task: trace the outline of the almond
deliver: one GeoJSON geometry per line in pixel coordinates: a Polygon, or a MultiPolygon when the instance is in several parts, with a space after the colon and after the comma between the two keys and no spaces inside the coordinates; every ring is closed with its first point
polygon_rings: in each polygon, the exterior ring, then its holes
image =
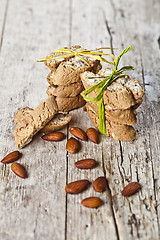
{"type": "Polygon", "coordinates": [[[18,151],[14,151],[10,153],[1,160],[2,163],[7,164],[11,163],[17,160],[21,157],[22,154],[18,151]]]}
{"type": "Polygon", "coordinates": [[[98,144],[99,142],[99,134],[97,130],[93,128],[88,128],[86,133],[89,139],[94,143],[98,144]]]}
{"type": "Polygon", "coordinates": [[[91,169],[95,167],[96,165],[96,161],[93,159],[82,159],[84,160],[80,160],[76,162],[75,161],[75,165],[77,168],[84,169],[91,169]]]}
{"type": "Polygon", "coordinates": [[[93,183],[93,187],[96,192],[102,192],[106,190],[107,185],[107,181],[105,177],[98,177],[93,183]]]}
{"type": "Polygon", "coordinates": [[[85,188],[86,190],[87,186],[91,183],[87,180],[79,180],[77,181],[72,182],[68,184],[67,184],[65,188],[66,192],[72,194],[76,194],[82,192],[85,188]]]}
{"type": "Polygon", "coordinates": [[[85,132],[81,129],[77,127],[71,127],[70,129],[70,133],[77,138],[83,140],[83,141],[87,141],[87,136],[85,132]]]}
{"type": "Polygon", "coordinates": [[[78,142],[79,141],[74,138],[72,136],[67,142],[66,146],[66,150],[70,153],[77,153],[80,148],[80,143],[78,142]]]}
{"type": "Polygon", "coordinates": [[[87,198],[86,198],[83,200],[81,202],[82,205],[89,208],[96,208],[100,206],[101,204],[102,206],[102,202],[100,198],[96,197],[89,197],[87,198]]]}
{"type": "Polygon", "coordinates": [[[132,182],[130,183],[126,186],[124,188],[122,192],[122,195],[125,196],[129,196],[137,192],[141,187],[141,185],[137,182],[132,182]]]}
{"type": "Polygon", "coordinates": [[[27,177],[27,173],[24,167],[18,163],[12,163],[11,168],[14,173],[18,176],[22,178],[26,178],[27,177]]]}
{"type": "Polygon", "coordinates": [[[41,137],[43,140],[52,141],[60,141],[64,139],[65,137],[65,135],[61,132],[54,132],[46,134],[41,137]]]}

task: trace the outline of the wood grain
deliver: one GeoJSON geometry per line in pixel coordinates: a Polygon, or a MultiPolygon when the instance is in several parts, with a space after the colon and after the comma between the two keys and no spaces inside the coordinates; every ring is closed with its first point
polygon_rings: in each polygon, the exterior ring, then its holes
{"type": "MultiPolygon", "coordinates": [[[[35,107],[47,97],[46,91],[47,87],[46,75],[50,72],[43,64],[36,63],[36,59],[49,53],[54,48],[69,44],[69,33],[68,28],[64,27],[63,31],[64,39],[62,44],[62,34],[60,30],[62,21],[68,24],[69,20],[69,5],[68,1],[64,1],[63,5],[64,7],[60,15],[61,4],[59,1],[49,2],[49,6],[44,0],[39,4],[35,1],[10,1],[9,4],[2,49],[0,57],[1,73],[1,134],[0,138],[1,146],[1,157],[15,149],[13,130],[15,126],[13,119],[14,114],[18,109],[26,106],[35,107]]],[[[59,143],[50,143],[43,141],[38,134],[32,143],[22,150],[22,156],[20,163],[26,167],[29,177],[24,181],[15,176],[11,171],[9,166],[0,165],[0,177],[1,181],[0,194],[0,204],[1,208],[0,219],[1,224],[0,228],[0,239],[53,239],[53,234],[55,239],[65,239],[65,197],[66,161],[65,146],[66,140],[59,143]]]]}
{"type": "Polygon", "coordinates": [[[96,145],[90,141],[86,143],[81,141],[81,151],[77,154],[66,154],[66,139],[70,137],[69,128],[76,125],[84,130],[92,126],[86,112],[81,109],[71,111],[72,121],[67,128],[63,130],[67,137],[64,141],[55,143],[43,141],[38,133],[30,145],[21,150],[23,156],[18,162],[25,166],[29,175],[26,180],[20,179],[11,172],[10,165],[0,165],[0,239],[7,240],[15,239],[34,240],[48,239],[63,240],[103,240],[107,239],[118,240],[131,240],[135,239],[150,240],[158,240],[160,236],[159,226],[160,210],[160,179],[159,163],[160,159],[160,126],[159,122],[160,102],[160,86],[159,82],[160,72],[158,65],[160,61],[160,29],[159,22],[160,2],[156,0],[127,1],[124,5],[121,0],[93,0],[89,3],[84,0],[51,1],[47,0],[38,1],[0,0],[0,7],[0,70],[1,74],[0,89],[0,153],[1,159],[10,152],[15,150],[13,131],[14,127],[13,116],[18,109],[27,106],[34,108],[47,97],[46,91],[47,87],[46,77],[49,71],[43,64],[35,62],[37,58],[45,56],[54,49],[66,46],[78,44],[90,49],[103,46],[118,47],[112,50],[116,56],[126,47],[132,45],[133,49],[122,58],[121,64],[131,64],[136,68],[131,75],[135,79],[139,79],[145,88],[145,95],[143,104],[138,110],[138,122],[136,126],[137,136],[135,142],[119,142],[101,135],[100,144],[96,145]],[[65,185],[72,181],[80,179],[87,179],[92,182],[99,176],[106,176],[108,181],[107,191],[103,193],[96,193],[93,189],[92,185],[82,193],[74,196],[65,194],[65,185]],[[122,197],[121,192],[124,186],[133,181],[138,181],[143,186],[137,194],[127,198],[122,197]],[[101,198],[104,204],[99,209],[87,209],[80,205],[81,200],[91,196],[96,196],[101,198]],[[89,170],[82,170],[75,167],[74,162],[85,158],[94,158],[99,164],[96,168],[89,170]]]}
{"type": "MultiPolygon", "coordinates": [[[[113,198],[113,204],[118,225],[119,232],[122,239],[159,239],[159,218],[157,208],[158,199],[156,193],[157,192],[155,184],[155,173],[157,171],[154,166],[158,160],[159,156],[153,159],[151,154],[153,152],[158,153],[159,149],[159,144],[157,140],[151,141],[151,138],[157,138],[159,134],[159,128],[157,125],[157,130],[155,129],[156,125],[152,124],[151,118],[153,118],[151,110],[152,108],[156,108],[154,119],[158,119],[158,104],[159,106],[158,95],[159,82],[158,78],[160,71],[156,68],[159,57],[156,52],[158,52],[158,44],[148,45],[148,38],[150,38],[149,42],[156,42],[155,28],[157,30],[159,4],[155,7],[153,2],[146,1],[145,4],[139,7],[138,2],[134,3],[128,2],[122,9],[119,3],[112,1],[112,4],[106,8],[106,20],[107,28],[111,36],[112,47],[116,47],[118,41],[122,49],[128,46],[132,43],[133,50],[129,56],[130,64],[136,66],[133,77],[140,80],[144,86],[146,93],[143,105],[142,106],[139,111],[138,123],[136,127],[137,131],[137,138],[133,143],[121,142],[119,144],[119,148],[121,152],[120,156],[114,157],[115,161],[111,158],[108,163],[112,161],[112,168],[108,168],[107,161],[105,165],[109,180],[109,185],[111,189],[113,198]],[[120,192],[127,183],[132,181],[137,181],[141,183],[142,187],[141,191],[136,196],[125,199],[122,197],[120,192]],[[137,10],[134,15],[129,14],[129,8],[137,10]],[[148,8],[150,8],[150,17],[146,20],[148,8]],[[149,58],[150,54],[155,56],[155,63],[152,57],[149,58]],[[109,13],[111,13],[114,20],[110,18],[109,13]],[[156,12],[153,17],[152,11],[156,12]],[[130,28],[128,21],[132,24],[130,28]],[[147,79],[150,81],[148,86],[147,79]],[[121,28],[121,32],[117,30],[121,28]],[[112,171],[114,174],[110,175],[112,171]]],[[[127,64],[128,62],[125,57],[121,60],[123,64],[127,64]]],[[[103,153],[105,154],[107,147],[104,141],[103,153]]],[[[112,144],[113,153],[117,152],[116,148],[112,144]]]]}

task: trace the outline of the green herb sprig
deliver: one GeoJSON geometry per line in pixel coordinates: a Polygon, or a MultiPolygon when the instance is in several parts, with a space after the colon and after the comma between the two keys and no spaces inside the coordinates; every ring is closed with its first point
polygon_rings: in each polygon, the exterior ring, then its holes
{"type": "MultiPolygon", "coordinates": [[[[134,70],[134,67],[132,66],[123,66],[122,68],[118,69],[118,65],[121,58],[121,57],[131,49],[132,49],[132,46],[131,46],[127,48],[120,54],[115,62],[115,65],[113,70],[110,76],[106,76],[98,77],[97,78],[105,78],[105,79],[95,84],[95,85],[88,89],[84,91],[83,96],[84,100],[94,101],[98,101],[99,103],[99,130],[101,133],[106,135],[105,118],[105,112],[103,100],[103,96],[104,92],[109,85],[114,81],[119,78],[127,76],[127,74],[123,73],[124,71],[133,70],[134,70]],[[87,95],[96,89],[98,88],[98,93],[97,97],[93,99],[94,98],[87,97],[87,95]]],[[[96,78],[97,77],[90,77],[92,78],[96,78]]]]}

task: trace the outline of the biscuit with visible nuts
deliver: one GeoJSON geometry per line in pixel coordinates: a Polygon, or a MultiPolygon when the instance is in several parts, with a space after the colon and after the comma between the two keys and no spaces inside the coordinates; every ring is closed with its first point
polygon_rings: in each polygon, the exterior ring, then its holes
{"type": "MultiPolygon", "coordinates": [[[[122,110],[120,109],[113,109],[106,105],[105,106],[105,118],[110,121],[112,121],[116,123],[123,124],[132,125],[136,124],[137,120],[136,116],[137,114],[136,110],[135,109],[131,107],[132,108],[122,110]]],[[[89,101],[86,103],[86,107],[88,105],[92,107],[92,108],[96,113],[98,116],[99,112],[99,103],[97,102],[89,101]]]]}
{"type": "Polygon", "coordinates": [[[19,122],[17,127],[14,131],[15,141],[17,148],[22,148],[26,145],[31,141],[33,136],[45,126],[54,116],[58,111],[57,103],[56,102],[54,97],[49,97],[37,107],[30,113],[26,116],[19,122]]]}
{"type": "MultiPolygon", "coordinates": [[[[69,114],[59,113],[55,115],[52,120],[45,125],[45,126],[39,131],[44,133],[56,131],[61,129],[67,125],[71,120],[71,115],[69,114]]],[[[26,107],[24,108],[23,108],[16,113],[14,119],[15,122],[18,123],[26,116],[33,111],[33,109],[26,107]]]]}
{"type": "MultiPolygon", "coordinates": [[[[136,105],[143,96],[144,95],[144,91],[139,81],[130,79],[129,75],[124,77],[120,78],[119,78],[110,84],[106,89],[103,95],[103,99],[104,105],[108,105],[110,108],[123,109],[127,109],[131,107],[136,105]]],[[[98,77],[104,76],[108,76],[112,73],[112,69],[108,69],[104,68],[106,69],[101,69],[97,74],[87,71],[81,74],[81,79],[85,89],[87,89],[91,87],[95,84],[103,80],[104,80],[104,78],[100,78],[98,77]]],[[[96,89],[89,94],[88,93],[88,97],[95,98],[98,94],[98,89],[96,89]]]]}
{"type": "MultiPolygon", "coordinates": [[[[133,141],[135,139],[136,135],[135,129],[131,126],[125,125],[120,124],[106,120],[105,122],[106,128],[106,136],[109,136],[116,140],[127,141],[133,141]]],[[[99,129],[99,117],[90,106],[86,106],[88,114],[93,125],[98,129],[99,129]]]]}

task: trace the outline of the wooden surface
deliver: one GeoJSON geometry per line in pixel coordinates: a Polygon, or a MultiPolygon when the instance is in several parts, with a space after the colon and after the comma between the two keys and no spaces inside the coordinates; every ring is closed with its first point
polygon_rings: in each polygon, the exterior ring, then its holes
{"type": "MultiPolygon", "coordinates": [[[[75,155],[67,154],[65,147],[67,139],[58,143],[52,143],[43,141],[38,134],[31,143],[21,151],[23,156],[19,162],[26,167],[29,175],[28,179],[24,180],[17,177],[11,172],[10,165],[0,165],[0,240],[45,240],[103,240],[107,239],[116,240],[131,240],[135,239],[156,240],[160,239],[160,170],[159,166],[160,158],[160,118],[159,114],[160,108],[160,29],[159,21],[160,13],[160,0],[127,1],[113,0],[94,0],[90,1],[80,0],[43,0],[39,1],[33,0],[22,1],[18,0],[0,0],[0,147],[0,153],[1,159],[8,153],[16,149],[14,141],[13,132],[15,125],[13,121],[13,117],[17,110],[26,106],[35,107],[47,97],[46,92],[47,84],[46,77],[49,71],[43,64],[36,62],[36,58],[46,56],[52,49],[78,44],[90,49],[103,46],[110,46],[119,48],[113,52],[117,55],[125,48],[132,45],[133,50],[126,54],[121,63],[133,65],[135,69],[131,76],[135,79],[139,79],[145,88],[144,102],[138,111],[138,122],[136,126],[137,136],[135,142],[119,142],[101,135],[101,142],[98,146],[90,142],[82,143],[81,151],[75,155]],[[92,182],[96,177],[105,175],[108,180],[108,190],[101,194],[95,193],[91,187],[82,194],[74,195],[66,195],[64,190],[66,183],[79,179],[86,178],[92,182]],[[74,167],[74,161],[90,157],[95,159],[100,163],[98,167],[92,170],[79,170],[74,167]],[[104,203],[102,207],[92,210],[82,207],[80,203],[82,199],[92,195],[101,197],[104,203]],[[131,181],[139,181],[143,188],[134,196],[126,198],[122,197],[121,192],[124,186],[131,181]]],[[[70,112],[74,121],[63,131],[69,139],[68,127],[78,126],[85,130],[91,125],[88,115],[81,109],[70,112]]]]}

